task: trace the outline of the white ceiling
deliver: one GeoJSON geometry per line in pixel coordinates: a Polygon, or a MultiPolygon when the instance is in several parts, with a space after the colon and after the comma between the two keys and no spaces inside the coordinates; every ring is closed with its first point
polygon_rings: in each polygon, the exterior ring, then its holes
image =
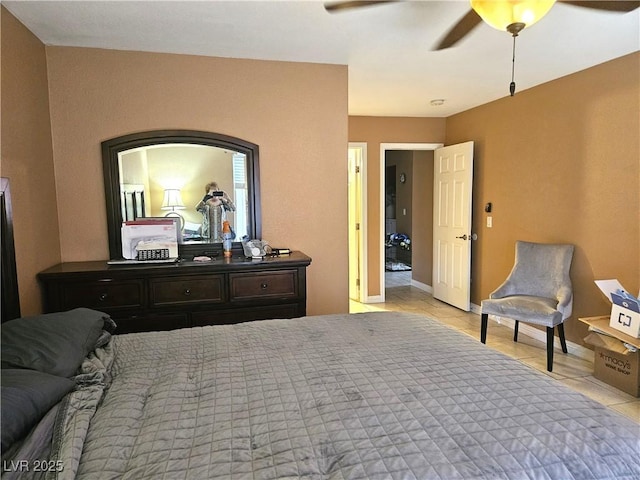
{"type": "MultiPolygon", "coordinates": [[[[46,45],[73,46],[318,63],[349,65],[349,111],[350,115],[445,117],[508,95],[508,86],[511,79],[512,38],[482,23],[456,47],[441,51],[431,50],[451,26],[469,10],[467,1],[409,1],[328,14],[319,0],[271,1],[45,1],[18,0],[1,2],[46,45]],[[431,99],[445,99],[444,106],[430,106],[431,99]]],[[[557,3],[539,23],[523,31],[517,39],[515,76],[518,92],[640,49],[640,8],[625,14],[604,12],[557,3]]]]}

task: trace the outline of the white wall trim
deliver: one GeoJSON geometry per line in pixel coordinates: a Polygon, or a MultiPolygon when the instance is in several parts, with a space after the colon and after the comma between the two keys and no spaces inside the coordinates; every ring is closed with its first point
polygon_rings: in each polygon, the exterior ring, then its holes
{"type": "Polygon", "coordinates": [[[360,212],[361,218],[359,247],[361,255],[359,261],[358,268],[360,281],[358,302],[367,303],[368,283],[368,270],[367,266],[368,250],[368,243],[366,239],[366,235],[368,222],[368,214],[366,206],[367,190],[367,166],[368,158],[366,142],[349,142],[348,148],[353,148],[360,149],[361,154],[360,173],[360,197],[357,202],[360,202],[360,212]]]}
{"type": "Polygon", "coordinates": [[[432,286],[423,283],[413,279],[411,279],[411,286],[413,286],[421,290],[431,294],[433,290],[432,286]]]}
{"type": "MultiPolygon", "coordinates": [[[[546,345],[546,332],[524,323],[520,321],[519,329],[519,333],[530,337],[541,342],[546,345]]],[[[593,351],[583,346],[567,341],[567,349],[570,354],[574,355],[586,360],[593,361],[593,351]]],[[[514,330],[515,326],[515,321],[508,318],[491,315],[490,314],[489,319],[514,330]]],[[[559,339],[556,335],[554,338],[554,348],[561,348],[559,339]]],[[[490,327],[489,325],[487,336],[490,336],[490,327]]]]}
{"type": "Polygon", "coordinates": [[[363,303],[383,303],[385,302],[384,295],[378,295],[374,296],[366,296],[365,298],[365,302],[363,303]]]}

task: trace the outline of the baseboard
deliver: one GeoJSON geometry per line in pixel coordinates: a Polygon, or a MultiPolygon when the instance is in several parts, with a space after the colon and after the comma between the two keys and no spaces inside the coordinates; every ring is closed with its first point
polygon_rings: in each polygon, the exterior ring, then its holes
{"type": "Polygon", "coordinates": [[[368,296],[365,298],[363,303],[384,303],[385,301],[384,296],[382,295],[374,295],[372,296],[368,296]]]}
{"type": "MultiPolygon", "coordinates": [[[[546,331],[538,329],[528,324],[520,322],[519,327],[519,333],[528,336],[545,344],[546,346],[546,331]]],[[[576,344],[570,341],[566,341],[568,353],[589,361],[593,361],[593,351],[581,345],[576,344]]],[[[490,319],[513,330],[515,329],[515,321],[508,318],[489,315],[490,319]]],[[[561,348],[559,339],[556,335],[554,338],[554,348],[561,348]]]]}
{"type": "MultiPolygon", "coordinates": [[[[528,324],[520,322],[519,329],[519,333],[526,335],[545,344],[546,346],[546,331],[538,329],[528,324]]],[[[567,340],[567,349],[569,353],[583,359],[589,361],[593,361],[593,351],[583,346],[567,340]]],[[[515,323],[512,319],[490,315],[490,319],[513,330],[515,327],[515,323]]],[[[433,293],[433,287],[412,279],[410,284],[419,289],[429,293],[433,293]]],[[[380,295],[367,297],[366,303],[380,303],[384,302],[384,297],[380,295]]],[[[479,316],[481,315],[481,306],[471,303],[470,306],[470,311],[479,316]]],[[[561,348],[558,336],[554,337],[554,347],[561,348]]]]}
{"type": "Polygon", "coordinates": [[[415,287],[421,290],[431,294],[433,293],[433,289],[432,286],[423,283],[413,279],[411,281],[411,286],[415,287]]]}
{"type": "Polygon", "coordinates": [[[481,307],[478,305],[471,303],[470,306],[470,310],[471,312],[476,314],[479,315],[481,314],[481,307]]]}

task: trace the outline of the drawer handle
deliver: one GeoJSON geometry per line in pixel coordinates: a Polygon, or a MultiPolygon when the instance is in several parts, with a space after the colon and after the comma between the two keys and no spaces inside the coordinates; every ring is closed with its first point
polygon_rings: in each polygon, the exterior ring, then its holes
{"type": "Polygon", "coordinates": [[[106,300],[108,296],[108,294],[106,293],[102,293],[101,295],[100,293],[99,299],[101,302],[106,300]]]}
{"type": "Polygon", "coordinates": [[[264,283],[261,283],[261,287],[262,289],[266,289],[268,288],[268,284],[266,282],[262,282],[264,283]]]}
{"type": "Polygon", "coordinates": [[[186,296],[190,296],[191,294],[191,293],[190,289],[185,289],[184,294],[186,296]]]}

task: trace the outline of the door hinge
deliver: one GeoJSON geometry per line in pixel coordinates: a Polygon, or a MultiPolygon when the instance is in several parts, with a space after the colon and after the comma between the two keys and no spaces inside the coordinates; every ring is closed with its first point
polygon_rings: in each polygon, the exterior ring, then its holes
{"type": "Polygon", "coordinates": [[[357,287],[361,286],[360,285],[360,280],[358,277],[355,282],[357,287]]]}
{"type": "Polygon", "coordinates": [[[360,166],[355,166],[355,173],[357,173],[355,174],[360,173],[360,166]]]}
{"type": "Polygon", "coordinates": [[[360,229],[360,223],[356,223],[355,226],[356,231],[359,231],[360,229]]]}

